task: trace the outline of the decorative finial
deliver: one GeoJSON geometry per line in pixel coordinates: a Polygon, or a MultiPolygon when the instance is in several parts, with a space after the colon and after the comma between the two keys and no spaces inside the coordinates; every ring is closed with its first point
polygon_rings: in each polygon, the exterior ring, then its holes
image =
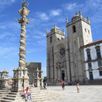
{"type": "Polygon", "coordinates": [[[81,11],[78,12],[79,16],[83,15],[82,14],[81,11]]]}
{"type": "Polygon", "coordinates": [[[46,34],[48,34],[48,29],[46,29],[46,34]]]}
{"type": "Polygon", "coordinates": [[[89,20],[89,17],[87,17],[87,20],[89,20]]]}
{"type": "Polygon", "coordinates": [[[87,19],[87,21],[90,25],[90,21],[88,16],[87,19]]]}
{"type": "Polygon", "coordinates": [[[22,5],[22,7],[27,7],[28,5],[28,4],[27,0],[23,0],[22,5]]]}
{"type": "Polygon", "coordinates": [[[56,28],[56,25],[54,23],[54,28],[56,28]]]}
{"type": "Polygon", "coordinates": [[[68,16],[66,19],[66,23],[68,23],[68,16]]]}
{"type": "Polygon", "coordinates": [[[76,15],[78,15],[77,11],[75,14],[76,15]]]}

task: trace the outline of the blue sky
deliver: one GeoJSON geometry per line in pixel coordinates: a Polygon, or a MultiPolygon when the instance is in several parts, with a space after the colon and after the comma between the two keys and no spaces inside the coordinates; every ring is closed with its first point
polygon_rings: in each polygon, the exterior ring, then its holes
{"type": "MultiPolygon", "coordinates": [[[[65,20],[67,16],[70,22],[71,18],[76,12],[81,11],[84,16],[89,18],[91,20],[93,39],[95,40],[93,41],[102,39],[102,33],[101,35],[102,29],[102,0],[27,0],[29,1],[29,5],[30,13],[28,17],[30,19],[30,23],[27,26],[27,48],[26,61],[29,62],[33,62],[33,61],[42,63],[42,69],[45,76],[46,68],[46,31],[49,31],[51,27],[53,27],[54,24],[61,28],[65,30],[65,20]]],[[[10,73],[10,75],[12,75],[12,71],[13,69],[18,67],[18,63],[19,57],[18,58],[19,48],[20,28],[20,26],[18,23],[18,19],[20,18],[20,14],[19,16],[18,11],[21,7],[21,1],[23,0],[0,0],[0,71],[2,71],[4,69],[8,70],[10,73]]]]}

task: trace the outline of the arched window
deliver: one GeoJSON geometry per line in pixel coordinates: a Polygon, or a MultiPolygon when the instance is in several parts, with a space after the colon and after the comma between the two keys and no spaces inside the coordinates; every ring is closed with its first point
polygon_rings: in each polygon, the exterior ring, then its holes
{"type": "Polygon", "coordinates": [[[73,33],[77,32],[76,31],[76,26],[74,24],[72,28],[73,29],[73,33]]]}

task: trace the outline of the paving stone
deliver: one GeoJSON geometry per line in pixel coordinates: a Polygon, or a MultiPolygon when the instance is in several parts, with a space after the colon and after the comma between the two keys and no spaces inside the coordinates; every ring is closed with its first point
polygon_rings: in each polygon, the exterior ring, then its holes
{"type": "Polygon", "coordinates": [[[35,102],[102,102],[102,97],[101,99],[102,95],[102,91],[100,90],[102,90],[102,86],[80,86],[80,93],[77,93],[76,88],[76,86],[66,86],[64,91],[63,89],[62,91],[61,87],[57,86],[57,87],[52,86],[54,87],[48,87],[47,90],[40,90],[37,88],[32,88],[32,100],[35,100],[35,102]]]}
{"type": "MultiPolygon", "coordinates": [[[[30,100],[26,102],[102,102],[102,86],[80,86],[80,93],[77,93],[76,90],[76,86],[67,86],[66,85],[65,90],[61,90],[63,89],[59,86],[50,86],[52,87],[47,87],[47,90],[41,90],[38,88],[34,88],[30,89],[32,90],[31,94],[32,92],[32,101],[30,100]]],[[[9,97],[5,100],[0,101],[1,102],[25,102],[24,98],[23,100],[19,93],[15,94],[17,93],[11,93],[7,95],[9,97]],[[16,94],[16,96],[15,100],[9,100],[7,99],[12,98],[15,96],[16,94]]]]}

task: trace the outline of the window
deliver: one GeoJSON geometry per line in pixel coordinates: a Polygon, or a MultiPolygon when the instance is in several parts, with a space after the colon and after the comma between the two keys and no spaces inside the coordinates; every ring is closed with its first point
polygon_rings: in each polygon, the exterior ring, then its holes
{"type": "Polygon", "coordinates": [[[98,60],[98,67],[101,67],[102,65],[102,60],[98,60]]]}
{"type": "Polygon", "coordinates": [[[88,66],[89,72],[92,72],[92,64],[90,63],[88,63],[88,66]]]}
{"type": "Polygon", "coordinates": [[[76,29],[75,25],[71,28],[73,29],[73,33],[77,32],[76,31],[76,29]]]}
{"type": "Polygon", "coordinates": [[[92,64],[90,63],[88,63],[88,68],[92,68],[92,64]]]}
{"type": "Polygon", "coordinates": [[[96,46],[96,50],[97,58],[101,58],[100,46],[96,46]]]}
{"type": "Polygon", "coordinates": [[[87,32],[86,29],[85,27],[85,32],[87,32]]]}
{"type": "Polygon", "coordinates": [[[50,38],[50,43],[52,43],[52,35],[50,38]]]}
{"type": "Polygon", "coordinates": [[[59,37],[58,40],[60,40],[59,37]]]}
{"type": "Polygon", "coordinates": [[[99,70],[99,75],[102,76],[102,70],[99,70]]]}
{"type": "Polygon", "coordinates": [[[88,30],[89,35],[90,33],[90,31],[88,30]]]}
{"type": "Polygon", "coordinates": [[[90,60],[91,60],[91,58],[90,49],[86,49],[87,55],[87,59],[90,60]]]}

